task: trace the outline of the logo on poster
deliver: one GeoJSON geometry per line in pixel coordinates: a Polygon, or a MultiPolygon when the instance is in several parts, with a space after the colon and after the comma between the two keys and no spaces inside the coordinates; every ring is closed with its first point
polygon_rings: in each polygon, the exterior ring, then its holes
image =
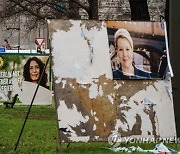
{"type": "Polygon", "coordinates": [[[0,57],[0,66],[1,68],[4,64],[4,61],[2,57],[0,57]]]}
{"type": "Polygon", "coordinates": [[[113,133],[109,135],[108,140],[108,142],[110,145],[117,146],[118,143],[118,146],[120,142],[121,144],[121,135],[117,132],[113,132],[113,133]]]}

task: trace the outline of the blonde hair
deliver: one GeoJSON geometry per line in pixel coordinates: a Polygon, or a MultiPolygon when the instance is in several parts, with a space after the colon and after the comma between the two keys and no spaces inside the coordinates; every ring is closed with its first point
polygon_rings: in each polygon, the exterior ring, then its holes
{"type": "Polygon", "coordinates": [[[129,32],[125,29],[121,28],[122,29],[118,29],[115,34],[114,36],[114,40],[115,48],[117,48],[117,40],[120,38],[126,38],[128,40],[130,44],[132,49],[133,49],[133,41],[131,36],[129,32]]]}

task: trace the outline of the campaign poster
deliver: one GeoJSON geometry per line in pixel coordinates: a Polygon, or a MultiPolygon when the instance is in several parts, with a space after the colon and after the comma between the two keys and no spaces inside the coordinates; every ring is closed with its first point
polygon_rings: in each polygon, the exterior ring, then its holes
{"type": "MultiPolygon", "coordinates": [[[[42,73],[46,62],[48,58],[48,55],[26,54],[9,54],[5,53],[7,54],[0,54],[0,103],[2,103],[6,101],[11,101],[16,94],[18,94],[18,98],[16,104],[25,105],[29,105],[31,102],[33,97],[42,73]]],[[[48,105],[52,103],[51,98],[52,100],[51,84],[50,79],[51,81],[50,70],[50,65],[49,62],[42,77],[39,88],[35,97],[33,105],[48,105]]]]}
{"type": "Polygon", "coordinates": [[[171,68],[169,63],[168,65],[169,60],[168,47],[166,33],[166,26],[164,22],[145,22],[123,21],[107,21],[107,30],[108,34],[109,48],[113,77],[113,79],[165,79],[168,74],[171,68]]]}

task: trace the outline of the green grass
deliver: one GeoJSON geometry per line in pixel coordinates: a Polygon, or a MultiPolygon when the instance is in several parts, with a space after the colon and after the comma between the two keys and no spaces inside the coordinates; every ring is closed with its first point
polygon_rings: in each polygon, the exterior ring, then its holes
{"type": "MultiPolygon", "coordinates": [[[[86,153],[87,154],[114,154],[115,152],[106,149],[104,148],[111,147],[108,143],[104,142],[82,143],[71,143],[69,147],[66,146],[69,144],[65,143],[59,145],[58,140],[58,132],[56,119],[56,115],[54,105],[48,106],[33,106],[30,113],[23,132],[18,146],[15,153],[14,148],[16,143],[29,107],[27,106],[14,106],[14,108],[6,108],[1,105],[0,108],[0,154],[32,154],[52,154],[61,153],[70,154],[68,153],[77,154],[82,154],[86,153]]],[[[143,144],[125,144],[125,146],[139,146],[144,149],[154,149],[155,144],[150,144],[147,143],[143,144]]],[[[180,145],[174,144],[169,144],[167,146],[180,152],[180,145]]]]}
{"type": "MultiPolygon", "coordinates": [[[[17,148],[16,153],[57,153],[59,149],[57,128],[56,119],[56,115],[54,107],[50,106],[33,106],[30,113],[20,140],[19,144],[17,148]]],[[[27,113],[28,107],[29,106],[14,106],[14,108],[5,108],[4,106],[0,106],[0,153],[15,153],[14,148],[16,143],[27,113]]]]}

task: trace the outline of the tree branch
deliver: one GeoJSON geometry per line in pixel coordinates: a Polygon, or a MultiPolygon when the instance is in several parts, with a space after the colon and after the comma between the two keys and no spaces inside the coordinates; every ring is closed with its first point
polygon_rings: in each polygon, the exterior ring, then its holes
{"type": "Polygon", "coordinates": [[[70,1],[75,3],[83,9],[87,11],[88,13],[89,9],[89,6],[84,5],[84,4],[77,0],[70,0],[70,1]]]}
{"type": "Polygon", "coordinates": [[[26,11],[32,15],[44,20],[46,18],[40,15],[35,13],[29,9],[25,6],[21,5],[23,4],[18,1],[14,0],[8,0],[14,3],[20,7],[25,11],[26,11]]]}

